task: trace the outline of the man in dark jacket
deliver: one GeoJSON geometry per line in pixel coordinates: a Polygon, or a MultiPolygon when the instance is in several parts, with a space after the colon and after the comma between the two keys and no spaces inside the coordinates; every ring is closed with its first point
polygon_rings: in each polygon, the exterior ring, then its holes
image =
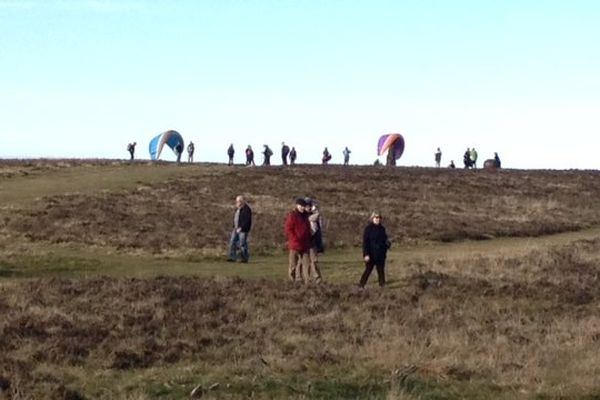
{"type": "Polygon", "coordinates": [[[228,163],[229,166],[233,166],[234,164],[234,158],[235,150],[233,144],[230,144],[230,145],[227,151],[228,157],[229,158],[228,163]]]}
{"type": "Polygon", "coordinates": [[[288,165],[288,156],[290,152],[290,148],[283,142],[282,143],[282,148],[281,153],[282,161],[282,165],[288,165]]]}
{"type": "Polygon", "coordinates": [[[287,243],[289,251],[289,261],[288,276],[292,282],[298,279],[302,279],[304,283],[308,283],[309,255],[311,244],[311,228],[308,216],[305,212],[306,203],[303,198],[298,198],[295,205],[295,209],[288,214],[285,224],[285,232],[287,239],[287,243]],[[301,268],[297,268],[298,264],[300,264],[301,268]]]}
{"type": "Polygon", "coordinates": [[[243,263],[247,263],[249,259],[248,242],[248,236],[252,223],[252,213],[251,209],[246,202],[243,195],[237,196],[235,201],[236,209],[234,216],[234,222],[229,245],[229,257],[227,261],[234,262],[237,260],[238,246],[240,253],[240,261],[243,263]]]}
{"type": "Polygon", "coordinates": [[[378,275],[379,285],[381,287],[385,286],[385,275],[384,271],[387,252],[390,246],[386,232],[381,222],[381,214],[373,212],[369,223],[366,227],[363,234],[363,255],[365,263],[365,270],[359,282],[359,287],[364,287],[374,267],[376,267],[378,275]]]}

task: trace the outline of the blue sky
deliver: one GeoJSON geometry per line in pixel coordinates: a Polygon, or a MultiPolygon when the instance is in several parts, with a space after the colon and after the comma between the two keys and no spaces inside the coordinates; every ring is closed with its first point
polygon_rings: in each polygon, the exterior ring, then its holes
{"type": "Polygon", "coordinates": [[[598,168],[597,146],[600,121],[600,1],[568,1],[380,0],[366,1],[304,0],[203,0],[195,1],[93,0],[0,0],[0,157],[72,157],[125,158],[127,142],[138,141],[138,156],[148,158],[147,145],[152,136],[172,128],[196,143],[196,160],[225,162],[227,146],[233,142],[240,156],[248,143],[258,150],[265,142],[277,151],[282,141],[297,147],[300,162],[317,162],[325,145],[334,154],[333,162],[340,162],[343,146],[350,147],[354,163],[371,163],[376,159],[375,146],[379,135],[399,131],[406,138],[406,150],[399,165],[432,165],[437,146],[443,150],[443,163],[460,162],[466,147],[476,147],[483,160],[497,151],[508,168],[598,168]]]}

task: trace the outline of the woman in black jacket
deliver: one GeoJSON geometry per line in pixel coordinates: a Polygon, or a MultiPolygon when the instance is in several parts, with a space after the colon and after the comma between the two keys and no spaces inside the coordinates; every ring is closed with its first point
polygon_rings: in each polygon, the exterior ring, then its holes
{"type": "Polygon", "coordinates": [[[365,270],[359,282],[359,287],[364,287],[374,267],[376,266],[380,288],[385,285],[385,275],[384,271],[387,252],[390,246],[385,229],[381,223],[381,214],[377,213],[372,213],[369,223],[364,230],[363,239],[363,255],[365,263],[365,270]]]}

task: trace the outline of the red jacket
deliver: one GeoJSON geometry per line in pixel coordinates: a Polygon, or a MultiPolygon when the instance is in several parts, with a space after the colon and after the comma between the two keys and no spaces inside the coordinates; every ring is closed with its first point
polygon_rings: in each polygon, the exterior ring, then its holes
{"type": "Polygon", "coordinates": [[[310,223],[306,214],[302,214],[295,210],[288,214],[285,225],[285,231],[287,239],[288,249],[303,252],[310,250],[311,244],[311,234],[310,223]]]}

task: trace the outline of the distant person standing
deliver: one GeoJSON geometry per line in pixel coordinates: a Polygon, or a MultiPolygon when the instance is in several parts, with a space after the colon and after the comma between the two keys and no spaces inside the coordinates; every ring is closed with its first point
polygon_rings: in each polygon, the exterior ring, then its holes
{"type": "Polygon", "coordinates": [[[478,154],[475,148],[472,148],[470,152],[470,159],[472,168],[476,169],[477,168],[477,164],[478,154]]]}
{"type": "Polygon", "coordinates": [[[184,143],[180,143],[182,142],[178,143],[175,150],[176,150],[177,159],[177,163],[180,163],[181,161],[181,157],[184,149],[183,144],[184,143]]]}
{"type": "Polygon", "coordinates": [[[351,152],[348,148],[349,147],[345,147],[345,148],[343,151],[344,164],[345,166],[349,165],[349,161],[351,152]]]}
{"type": "Polygon", "coordinates": [[[254,153],[251,146],[249,145],[248,145],[245,151],[246,159],[246,166],[251,166],[249,165],[255,166],[254,157],[254,153]]]}
{"type": "Polygon", "coordinates": [[[464,168],[467,169],[471,167],[471,152],[469,148],[467,148],[463,156],[463,158],[464,168]]]}
{"type": "Polygon", "coordinates": [[[265,144],[264,147],[264,149],[262,153],[264,157],[264,160],[263,165],[268,166],[270,165],[270,158],[273,154],[273,152],[269,147],[269,146],[265,144]]]}
{"type": "Polygon", "coordinates": [[[441,163],[442,155],[441,149],[438,147],[436,152],[435,155],[435,159],[436,167],[439,168],[440,168],[441,163]]]}
{"type": "Polygon", "coordinates": [[[328,165],[328,163],[331,159],[332,157],[327,147],[325,147],[322,157],[322,164],[324,165],[328,165]]]}
{"type": "Polygon", "coordinates": [[[282,159],[282,165],[288,165],[288,156],[290,152],[290,148],[283,142],[282,143],[281,155],[282,159]]]}
{"type": "Polygon", "coordinates": [[[187,147],[188,157],[188,161],[189,163],[193,163],[193,157],[195,149],[193,142],[190,142],[187,147]]]}
{"type": "Polygon", "coordinates": [[[233,144],[230,144],[230,145],[227,151],[228,157],[229,158],[228,163],[229,166],[233,166],[234,164],[234,160],[235,150],[233,144]]]}
{"type": "Polygon", "coordinates": [[[292,147],[292,148],[289,154],[290,164],[291,165],[295,165],[296,160],[297,156],[297,153],[295,147],[292,147]]]}
{"type": "Polygon", "coordinates": [[[499,157],[497,151],[496,153],[495,151],[494,156],[495,167],[499,169],[501,168],[501,161],[499,157]]]}
{"type": "Polygon", "coordinates": [[[379,285],[382,288],[385,284],[385,263],[387,254],[390,244],[384,227],[382,223],[381,213],[373,212],[369,220],[369,223],[364,230],[363,235],[363,256],[365,264],[365,270],[359,282],[359,287],[363,287],[367,284],[368,279],[374,268],[377,270],[379,285]]]}
{"type": "Polygon", "coordinates": [[[285,224],[285,231],[289,253],[288,277],[293,282],[301,279],[304,283],[308,283],[308,272],[310,260],[309,255],[311,244],[311,231],[309,219],[305,211],[306,203],[304,199],[298,198],[295,203],[295,208],[287,216],[285,224]]]}
{"type": "Polygon", "coordinates": [[[137,143],[135,142],[131,143],[129,143],[127,147],[127,150],[130,154],[130,160],[134,160],[134,158],[135,148],[137,143]]]}
{"type": "Polygon", "coordinates": [[[238,247],[239,249],[240,262],[247,263],[249,259],[248,240],[248,235],[250,231],[252,223],[252,211],[242,195],[238,195],[235,200],[235,204],[236,210],[234,214],[233,228],[230,239],[229,246],[229,255],[227,261],[234,262],[238,259],[238,247]]]}
{"type": "Polygon", "coordinates": [[[449,168],[454,169],[456,168],[455,164],[453,160],[451,160],[451,162],[448,167],[449,168]]]}

